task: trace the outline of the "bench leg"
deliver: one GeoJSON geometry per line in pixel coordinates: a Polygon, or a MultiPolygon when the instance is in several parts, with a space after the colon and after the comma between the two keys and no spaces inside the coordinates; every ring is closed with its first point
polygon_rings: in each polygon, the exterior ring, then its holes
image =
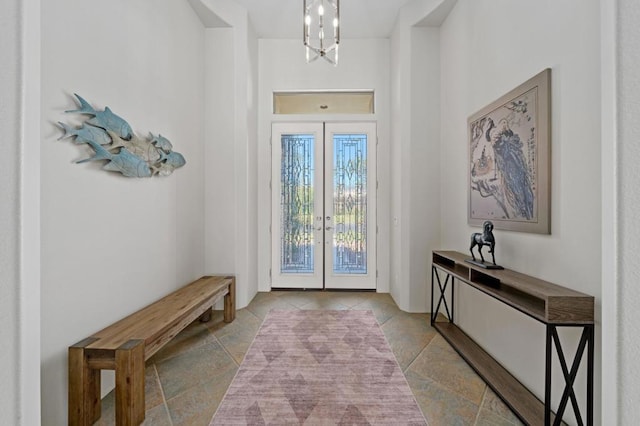
{"type": "Polygon", "coordinates": [[[145,377],[144,344],[144,340],[131,340],[118,348],[115,355],[116,361],[115,376],[116,374],[116,425],[121,426],[136,426],[142,423],[145,417],[145,377]]]}
{"type": "Polygon", "coordinates": [[[91,425],[100,417],[101,411],[100,384],[100,370],[96,370],[89,368],[87,361],[85,347],[97,340],[93,338],[88,338],[68,348],[68,424],[71,426],[82,426],[91,425]]]}
{"type": "Polygon", "coordinates": [[[235,277],[231,277],[232,279],[230,286],[229,284],[229,289],[228,293],[224,297],[224,323],[231,323],[235,318],[236,312],[235,295],[236,297],[235,281],[235,277]]]}

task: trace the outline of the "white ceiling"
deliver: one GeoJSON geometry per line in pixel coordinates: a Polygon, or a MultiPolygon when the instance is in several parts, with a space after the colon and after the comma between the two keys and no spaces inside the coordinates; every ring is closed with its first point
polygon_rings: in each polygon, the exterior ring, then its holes
{"type": "MultiPolygon", "coordinates": [[[[385,38],[389,37],[394,25],[399,9],[412,0],[340,0],[341,36],[345,38],[385,38]]],[[[303,0],[233,0],[248,10],[251,22],[259,38],[293,38],[302,37],[302,18],[303,0]]]]}

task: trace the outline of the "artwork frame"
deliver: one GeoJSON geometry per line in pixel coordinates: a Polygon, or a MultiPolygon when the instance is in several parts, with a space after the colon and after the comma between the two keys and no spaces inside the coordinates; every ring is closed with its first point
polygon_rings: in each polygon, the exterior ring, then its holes
{"type": "Polygon", "coordinates": [[[533,77],[470,116],[467,121],[468,139],[468,178],[467,182],[468,200],[468,223],[473,226],[481,226],[486,219],[492,221],[496,229],[543,234],[551,234],[550,172],[551,114],[551,69],[547,68],[533,77]]]}

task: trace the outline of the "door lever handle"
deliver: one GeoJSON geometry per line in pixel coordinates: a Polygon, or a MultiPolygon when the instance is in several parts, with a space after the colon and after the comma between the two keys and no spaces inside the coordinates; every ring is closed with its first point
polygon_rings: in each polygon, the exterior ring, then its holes
{"type": "Polygon", "coordinates": [[[316,230],[318,231],[322,231],[322,227],[320,226],[321,227],[317,227],[316,230]]]}
{"type": "Polygon", "coordinates": [[[332,229],[334,229],[330,226],[328,226],[324,229],[328,231],[332,229]]]}

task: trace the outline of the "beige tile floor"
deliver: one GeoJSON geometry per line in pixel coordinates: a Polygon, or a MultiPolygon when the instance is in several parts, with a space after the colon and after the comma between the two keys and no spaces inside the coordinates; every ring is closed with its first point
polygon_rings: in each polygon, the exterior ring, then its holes
{"type": "MultiPolygon", "coordinates": [[[[274,291],[270,293],[259,293],[247,307],[238,311],[236,320],[229,324],[222,323],[222,312],[216,312],[211,321],[204,324],[195,321],[146,363],[146,425],[172,426],[195,425],[208,425],[269,309],[369,309],[373,311],[390,345],[427,420],[430,425],[521,425],[514,415],[429,324],[429,314],[412,314],[401,311],[389,295],[369,292],[274,291]]],[[[104,398],[102,416],[97,425],[115,425],[113,392],[104,398]]]]}

